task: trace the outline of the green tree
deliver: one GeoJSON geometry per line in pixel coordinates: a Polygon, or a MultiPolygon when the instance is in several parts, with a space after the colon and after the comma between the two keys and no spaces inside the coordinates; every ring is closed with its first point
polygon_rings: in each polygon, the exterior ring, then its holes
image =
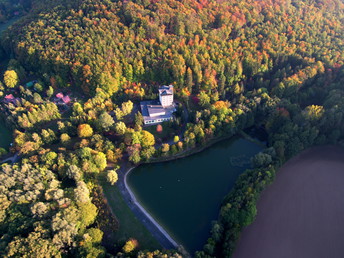
{"type": "Polygon", "coordinates": [[[99,171],[103,171],[106,167],[107,166],[106,155],[104,153],[100,152],[99,151],[96,155],[95,153],[94,160],[94,164],[96,165],[99,170],[99,171]]]}
{"type": "Polygon", "coordinates": [[[130,100],[126,102],[123,102],[121,108],[124,115],[125,116],[131,113],[133,108],[133,104],[130,100]]]}
{"type": "Polygon", "coordinates": [[[126,132],[127,128],[124,122],[119,122],[115,124],[115,132],[120,135],[124,135],[126,132]]]}
{"type": "Polygon", "coordinates": [[[129,157],[129,161],[134,162],[132,163],[137,164],[141,161],[140,152],[138,150],[134,150],[136,151],[133,151],[129,157]]]}
{"type": "Polygon", "coordinates": [[[61,143],[66,146],[67,145],[69,144],[71,139],[69,135],[67,133],[63,133],[62,135],[61,133],[60,139],[61,143]]]}
{"type": "Polygon", "coordinates": [[[233,93],[236,95],[239,95],[242,91],[242,89],[238,83],[236,83],[233,89],[233,93]]]}
{"type": "Polygon", "coordinates": [[[34,89],[39,92],[42,92],[43,90],[43,86],[39,83],[35,83],[34,85],[34,89]]]}
{"type": "Polygon", "coordinates": [[[95,243],[100,244],[102,240],[104,234],[100,229],[96,228],[91,228],[86,230],[86,234],[87,234],[92,238],[92,242],[95,243]]]}
{"type": "Polygon", "coordinates": [[[193,84],[193,78],[192,71],[188,66],[187,70],[186,81],[186,87],[187,87],[189,92],[193,91],[192,90],[193,84]]]}
{"type": "Polygon", "coordinates": [[[0,156],[7,154],[7,151],[5,149],[0,147],[0,156]]]}
{"type": "Polygon", "coordinates": [[[259,152],[259,153],[255,155],[252,159],[252,163],[254,167],[264,167],[268,165],[272,162],[272,158],[271,155],[265,153],[259,152]]]}
{"type": "Polygon", "coordinates": [[[86,203],[81,203],[79,204],[80,216],[80,226],[83,230],[87,227],[93,224],[97,216],[97,208],[93,203],[89,202],[84,202],[86,203]]]}
{"type": "Polygon", "coordinates": [[[46,91],[46,93],[49,98],[54,94],[54,90],[53,87],[49,86],[49,87],[46,91]]]}
{"type": "Polygon", "coordinates": [[[210,97],[203,91],[198,95],[199,99],[199,104],[203,107],[207,107],[210,103],[210,97]]]}
{"type": "Polygon", "coordinates": [[[141,152],[141,157],[145,160],[147,161],[154,155],[155,151],[155,147],[151,146],[150,147],[144,148],[141,152]]]}
{"type": "Polygon", "coordinates": [[[33,94],[34,99],[34,103],[38,104],[43,102],[43,101],[40,94],[36,92],[33,94]]]}
{"type": "Polygon", "coordinates": [[[110,94],[112,94],[118,91],[119,84],[118,79],[114,77],[108,72],[102,72],[100,75],[99,79],[99,83],[100,87],[110,94]]]}
{"type": "Polygon", "coordinates": [[[141,113],[142,112],[137,112],[135,115],[135,126],[142,126],[144,122],[144,119],[141,113]]]}
{"type": "Polygon", "coordinates": [[[100,128],[105,129],[103,130],[108,131],[110,128],[114,123],[114,121],[112,117],[107,112],[103,112],[99,117],[98,121],[100,128]]]}
{"type": "Polygon", "coordinates": [[[305,108],[304,112],[303,112],[307,119],[312,120],[312,121],[317,120],[322,117],[323,113],[324,115],[324,110],[323,106],[315,105],[310,105],[305,108]]]}
{"type": "Polygon", "coordinates": [[[42,161],[46,162],[44,163],[48,165],[53,165],[57,157],[57,153],[52,151],[48,152],[46,154],[42,155],[42,159],[41,157],[42,161]]]}
{"type": "Polygon", "coordinates": [[[119,108],[116,108],[114,111],[115,115],[117,120],[122,120],[124,115],[123,111],[119,108]]]}

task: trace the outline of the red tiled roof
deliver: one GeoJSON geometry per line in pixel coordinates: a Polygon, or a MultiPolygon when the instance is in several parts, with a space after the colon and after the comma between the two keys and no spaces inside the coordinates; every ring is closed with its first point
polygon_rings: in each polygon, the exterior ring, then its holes
{"type": "Polygon", "coordinates": [[[15,97],[11,94],[7,95],[5,97],[6,100],[13,100],[14,98],[15,97]]]}
{"type": "Polygon", "coordinates": [[[69,96],[64,96],[62,99],[65,104],[69,103],[71,100],[69,96]]]}
{"type": "Polygon", "coordinates": [[[63,93],[59,92],[61,93],[57,93],[56,96],[58,98],[62,99],[64,97],[63,93]]]}

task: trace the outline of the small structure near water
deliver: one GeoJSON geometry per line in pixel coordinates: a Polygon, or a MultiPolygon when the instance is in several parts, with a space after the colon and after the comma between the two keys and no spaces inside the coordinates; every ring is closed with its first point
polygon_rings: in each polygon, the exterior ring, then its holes
{"type": "Polygon", "coordinates": [[[174,102],[173,101],[173,85],[165,86],[166,85],[159,87],[159,100],[147,101],[142,101],[140,104],[142,115],[144,119],[144,125],[155,124],[160,123],[165,121],[169,121],[173,119],[173,113],[176,111],[174,102]]]}

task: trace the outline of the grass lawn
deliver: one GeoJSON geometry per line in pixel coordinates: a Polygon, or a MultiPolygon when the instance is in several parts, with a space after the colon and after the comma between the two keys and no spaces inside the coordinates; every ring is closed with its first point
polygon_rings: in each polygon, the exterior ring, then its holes
{"type": "Polygon", "coordinates": [[[117,232],[114,232],[114,236],[118,243],[124,243],[130,238],[134,238],[138,240],[140,250],[148,250],[152,251],[154,250],[161,249],[160,245],[157,241],[138,219],[135,216],[123,199],[121,195],[117,186],[112,186],[106,182],[101,182],[102,188],[103,186],[103,191],[112,210],[119,222],[119,228],[117,232]]]}
{"type": "Polygon", "coordinates": [[[156,140],[157,138],[161,138],[164,142],[165,141],[170,139],[175,135],[179,133],[174,129],[173,129],[171,124],[168,122],[163,122],[165,123],[161,123],[161,125],[163,129],[163,131],[159,133],[155,130],[157,129],[157,125],[146,126],[142,129],[145,130],[151,133],[155,136],[156,140]]]}

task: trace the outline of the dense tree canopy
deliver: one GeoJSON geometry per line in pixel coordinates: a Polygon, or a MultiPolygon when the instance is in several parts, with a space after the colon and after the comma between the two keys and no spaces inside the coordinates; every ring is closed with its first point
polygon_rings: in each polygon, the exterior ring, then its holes
{"type": "MultiPolygon", "coordinates": [[[[221,97],[232,94],[239,95],[253,84],[262,84],[260,79],[264,74],[264,87],[279,87],[275,94],[289,95],[298,90],[303,82],[319,73],[324,65],[339,66],[343,61],[343,53],[340,47],[343,37],[342,29],[343,2],[334,0],[315,3],[308,1],[297,2],[263,1],[151,1],[118,1],[90,0],[77,1],[64,6],[62,1],[58,7],[48,11],[41,9],[47,1],[35,0],[37,12],[24,22],[22,27],[14,27],[4,39],[5,49],[13,52],[22,65],[29,69],[45,74],[48,85],[65,87],[72,82],[87,93],[94,92],[97,86],[112,94],[121,88],[130,96],[141,89],[132,89],[131,83],[146,82],[173,83],[178,91],[187,88],[189,92],[200,93],[201,104],[207,104],[209,96],[217,93],[221,97]],[[250,81],[244,88],[242,82],[250,81]]],[[[155,88],[144,89],[148,94],[155,88]]],[[[51,5],[60,3],[52,1],[51,5]]]]}
{"type": "MultiPolygon", "coordinates": [[[[12,153],[17,152],[22,157],[16,165],[1,165],[0,178],[0,256],[70,256],[95,257],[106,255],[101,240],[110,234],[102,234],[115,219],[103,210],[102,195],[97,189],[100,179],[114,184],[118,179],[117,166],[128,160],[135,164],[183,155],[223,137],[228,137],[253,126],[265,132],[268,147],[252,159],[253,168],[245,172],[223,202],[218,221],[213,225],[210,237],[203,250],[196,254],[200,257],[227,257],[231,255],[241,230],[255,219],[256,202],[261,192],[273,180],[275,173],[282,163],[305,148],[318,144],[343,143],[344,131],[344,71],[343,32],[344,6],[340,0],[311,1],[247,0],[222,1],[218,0],[183,1],[165,0],[158,1],[148,0],[117,1],[101,0],[32,0],[32,12],[5,33],[0,41],[5,55],[12,58],[3,68],[0,86],[1,114],[9,127],[14,127],[12,153]],[[173,121],[142,130],[143,118],[138,108],[138,99],[157,99],[157,85],[172,83],[175,87],[175,97],[180,104],[173,121]],[[68,104],[59,102],[54,92],[71,92],[77,97],[68,104]],[[37,78],[30,87],[24,82],[37,78]]],[[[0,22],[10,19],[13,11],[27,12],[31,1],[14,1],[0,0],[0,22]]],[[[139,241],[128,237],[113,250],[113,246],[107,250],[113,255],[120,251],[134,256],[140,247],[139,241]]],[[[162,252],[138,252],[138,257],[167,257],[162,252]]]]}

